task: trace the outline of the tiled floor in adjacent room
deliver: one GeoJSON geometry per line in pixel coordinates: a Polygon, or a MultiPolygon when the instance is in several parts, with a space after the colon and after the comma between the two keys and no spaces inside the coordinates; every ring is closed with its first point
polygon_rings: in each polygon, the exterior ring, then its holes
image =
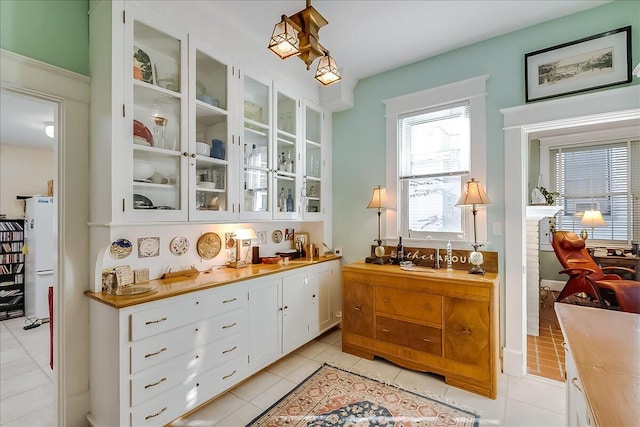
{"type": "Polygon", "coordinates": [[[565,383],[533,376],[518,378],[499,374],[498,398],[493,400],[447,385],[441,377],[407,370],[380,359],[370,361],[341,352],[341,331],[337,329],[326,334],[292,353],[194,413],[174,423],[173,426],[222,426],[227,427],[244,426],[296,386],[325,362],[366,374],[371,377],[397,384],[407,389],[442,397],[461,406],[481,412],[481,426],[530,426],[541,427],[565,425],[565,383]]]}
{"type": "Polygon", "coordinates": [[[20,317],[0,321],[0,427],[55,427],[57,424],[54,379],[54,374],[49,365],[49,324],[46,323],[34,329],[24,330],[26,317],[20,317]]]}
{"type": "Polygon", "coordinates": [[[541,305],[540,310],[540,325],[539,336],[527,335],[527,363],[528,373],[558,381],[565,382],[565,356],[562,344],[564,340],[553,306],[553,300],[556,296],[552,294],[547,303],[541,305]]]}

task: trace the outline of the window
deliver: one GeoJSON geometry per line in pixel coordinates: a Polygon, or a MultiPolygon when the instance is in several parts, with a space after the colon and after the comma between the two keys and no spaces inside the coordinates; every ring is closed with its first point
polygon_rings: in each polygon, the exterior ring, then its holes
{"type": "MultiPolygon", "coordinates": [[[[414,239],[457,240],[473,238],[471,210],[455,206],[466,181],[473,177],[480,181],[485,181],[486,138],[485,133],[485,91],[487,75],[385,101],[387,126],[387,170],[386,185],[389,198],[397,200],[397,215],[387,214],[386,230],[394,230],[398,235],[414,239]]],[[[478,240],[486,240],[486,209],[478,212],[478,240]]]]}
{"type": "Polygon", "coordinates": [[[410,236],[437,236],[443,233],[463,234],[463,228],[461,210],[454,205],[460,197],[462,185],[469,172],[470,150],[470,126],[468,102],[464,102],[401,116],[399,120],[400,137],[398,144],[400,163],[399,179],[401,200],[405,202],[403,206],[403,221],[410,236]]]}
{"type": "Polygon", "coordinates": [[[560,194],[560,203],[563,209],[558,219],[558,227],[564,230],[571,230],[578,233],[585,227],[580,224],[582,213],[589,209],[600,210],[607,225],[587,229],[589,239],[628,245],[634,240],[640,239],[640,142],[636,140],[600,142],[577,146],[571,145],[552,147],[549,151],[555,188],[560,194]]]}

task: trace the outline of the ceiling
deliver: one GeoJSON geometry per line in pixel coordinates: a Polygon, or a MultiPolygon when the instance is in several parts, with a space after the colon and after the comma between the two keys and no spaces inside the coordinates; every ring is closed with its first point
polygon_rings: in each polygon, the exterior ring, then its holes
{"type": "MultiPolygon", "coordinates": [[[[311,3],[330,23],[320,30],[320,42],[330,50],[341,70],[345,84],[352,87],[361,79],[370,76],[506,33],[601,5],[610,1],[574,0],[493,0],[438,1],[432,0],[315,0],[311,3]]],[[[197,2],[196,7],[200,12],[218,16],[223,15],[227,21],[234,22],[234,28],[259,45],[266,46],[274,26],[283,14],[291,15],[306,7],[304,0],[213,0],[206,2],[197,2]]],[[[0,144],[24,144],[39,147],[52,147],[52,140],[44,135],[44,123],[54,120],[55,103],[4,91],[0,97],[0,144]]]]}
{"type": "MultiPolygon", "coordinates": [[[[358,80],[370,76],[487,39],[604,4],[609,1],[575,0],[370,0],[312,0],[312,6],[326,18],[329,24],[319,30],[320,43],[330,51],[349,87],[354,87],[358,80]]],[[[215,0],[197,4],[213,16],[225,16],[225,20],[234,22],[234,29],[242,32],[266,48],[274,26],[279,21],[282,14],[291,15],[305,8],[305,0],[244,0],[240,1],[215,0]]],[[[317,59],[311,69],[315,71],[317,59]]]]}

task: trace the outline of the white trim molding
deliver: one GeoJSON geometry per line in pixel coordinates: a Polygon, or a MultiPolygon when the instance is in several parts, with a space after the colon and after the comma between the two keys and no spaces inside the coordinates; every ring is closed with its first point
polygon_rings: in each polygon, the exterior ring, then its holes
{"type": "Polygon", "coordinates": [[[56,425],[73,426],[86,426],[85,416],[89,409],[89,328],[88,301],[84,294],[89,282],[89,241],[88,237],[89,185],[88,161],[90,78],[6,50],[0,49],[0,89],[24,94],[56,103],[59,127],[57,147],[53,150],[56,161],[54,179],[58,260],[55,269],[53,326],[55,393],[57,420],[56,425]]]}
{"type": "Polygon", "coordinates": [[[522,376],[526,374],[526,278],[527,267],[525,252],[526,241],[525,232],[526,207],[528,196],[528,147],[531,133],[566,128],[617,122],[624,126],[623,122],[640,119],[640,85],[625,87],[531,104],[500,110],[504,117],[505,175],[509,177],[505,182],[505,342],[503,350],[503,372],[510,375],[522,376]]]}

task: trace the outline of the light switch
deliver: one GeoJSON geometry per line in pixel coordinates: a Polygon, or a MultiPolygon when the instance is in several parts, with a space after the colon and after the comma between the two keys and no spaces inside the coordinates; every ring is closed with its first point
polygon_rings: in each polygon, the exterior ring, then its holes
{"type": "Polygon", "coordinates": [[[492,223],[493,234],[496,236],[498,236],[502,235],[502,230],[501,223],[497,222],[493,222],[495,223],[492,223]]]}

